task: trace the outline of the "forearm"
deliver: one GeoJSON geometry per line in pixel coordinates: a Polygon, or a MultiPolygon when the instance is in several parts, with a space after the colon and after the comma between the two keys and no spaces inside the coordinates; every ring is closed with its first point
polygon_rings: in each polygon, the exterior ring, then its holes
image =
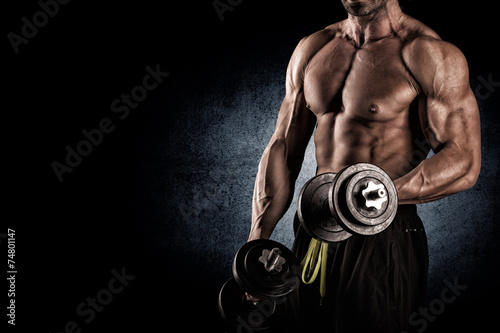
{"type": "Polygon", "coordinates": [[[261,197],[258,193],[263,191],[256,185],[252,207],[252,221],[250,234],[248,240],[261,239],[268,239],[272,233],[278,222],[286,212],[290,205],[293,194],[293,190],[289,183],[284,185],[279,191],[269,196],[261,197]]]}
{"type": "Polygon", "coordinates": [[[296,177],[297,172],[289,169],[287,161],[287,148],[284,142],[280,141],[272,141],[264,153],[259,166],[259,170],[256,178],[252,206],[252,222],[249,240],[258,239],[268,239],[278,222],[286,212],[291,203],[293,196],[296,177]]]}
{"type": "Polygon", "coordinates": [[[446,147],[430,158],[425,160],[414,169],[406,175],[394,181],[398,194],[399,204],[413,204],[430,202],[468,189],[474,185],[479,174],[480,164],[480,153],[476,152],[472,152],[466,153],[454,147],[446,147]]]}
{"type": "Polygon", "coordinates": [[[262,157],[256,179],[252,207],[252,222],[249,240],[269,238],[279,220],[283,217],[290,205],[293,197],[295,183],[302,165],[304,154],[316,123],[316,116],[307,108],[303,88],[303,74],[309,59],[309,52],[303,39],[295,51],[287,68],[286,89],[286,94],[279,112],[275,131],[262,157]]]}

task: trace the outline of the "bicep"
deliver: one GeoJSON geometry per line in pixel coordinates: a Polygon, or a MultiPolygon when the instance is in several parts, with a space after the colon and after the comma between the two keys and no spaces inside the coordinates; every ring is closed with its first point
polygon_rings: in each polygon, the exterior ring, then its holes
{"type": "Polygon", "coordinates": [[[438,152],[447,146],[455,146],[465,152],[469,153],[478,148],[480,135],[478,106],[469,84],[469,76],[467,63],[462,53],[453,45],[440,41],[433,41],[426,41],[420,46],[424,49],[415,50],[413,64],[414,74],[421,87],[420,117],[422,128],[428,142],[434,151],[438,152]]]}
{"type": "Polygon", "coordinates": [[[447,146],[454,145],[463,150],[469,152],[478,148],[480,132],[478,107],[472,91],[467,91],[460,94],[451,94],[448,96],[426,96],[422,97],[422,102],[420,106],[420,114],[422,129],[427,140],[434,152],[438,152],[447,146]]]}

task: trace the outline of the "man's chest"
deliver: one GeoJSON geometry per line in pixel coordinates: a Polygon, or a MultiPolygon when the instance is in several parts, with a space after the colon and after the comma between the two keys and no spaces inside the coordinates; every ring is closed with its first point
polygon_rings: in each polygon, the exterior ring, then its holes
{"type": "Polygon", "coordinates": [[[380,120],[389,119],[408,107],[418,94],[418,89],[414,79],[405,66],[401,54],[402,45],[398,39],[393,38],[370,43],[359,50],[343,39],[336,39],[327,44],[314,55],[307,66],[304,77],[304,94],[308,106],[317,116],[332,112],[337,113],[343,111],[357,117],[376,117],[380,120]]]}

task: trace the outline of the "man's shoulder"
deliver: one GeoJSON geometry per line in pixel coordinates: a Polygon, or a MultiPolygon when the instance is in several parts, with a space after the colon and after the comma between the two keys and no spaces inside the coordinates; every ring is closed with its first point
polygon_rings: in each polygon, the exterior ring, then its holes
{"type": "Polygon", "coordinates": [[[326,44],[333,39],[341,32],[342,22],[338,22],[328,26],[305,37],[299,42],[297,48],[305,53],[314,53],[318,48],[322,48],[326,44]]]}
{"type": "Polygon", "coordinates": [[[321,49],[327,44],[341,34],[342,27],[344,20],[330,25],[305,37],[302,38],[295,49],[293,58],[295,58],[295,61],[300,63],[305,64],[321,49]]]}
{"type": "Polygon", "coordinates": [[[445,41],[433,30],[421,22],[409,16],[406,16],[402,22],[400,32],[400,36],[404,41],[403,54],[405,54],[409,57],[415,60],[419,60],[423,56],[427,55],[434,56],[451,53],[452,54],[460,52],[455,46],[450,43],[445,41]]]}
{"type": "Polygon", "coordinates": [[[408,23],[407,29],[408,34],[405,39],[405,43],[402,50],[402,54],[405,64],[421,86],[431,87],[436,78],[457,77],[462,77],[467,73],[468,69],[467,62],[462,52],[454,45],[440,38],[439,35],[419,21],[412,19],[408,23]]]}
{"type": "Polygon", "coordinates": [[[430,39],[441,40],[440,36],[432,29],[420,21],[410,16],[403,14],[402,19],[401,17],[399,31],[400,37],[408,41],[418,40],[422,38],[426,39],[430,39]]]}

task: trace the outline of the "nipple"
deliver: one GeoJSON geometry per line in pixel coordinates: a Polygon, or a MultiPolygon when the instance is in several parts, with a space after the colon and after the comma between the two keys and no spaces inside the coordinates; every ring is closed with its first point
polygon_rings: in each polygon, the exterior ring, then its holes
{"type": "Polygon", "coordinates": [[[378,112],[379,110],[378,106],[376,104],[372,104],[371,106],[370,104],[369,111],[369,112],[374,114],[378,112]]]}

